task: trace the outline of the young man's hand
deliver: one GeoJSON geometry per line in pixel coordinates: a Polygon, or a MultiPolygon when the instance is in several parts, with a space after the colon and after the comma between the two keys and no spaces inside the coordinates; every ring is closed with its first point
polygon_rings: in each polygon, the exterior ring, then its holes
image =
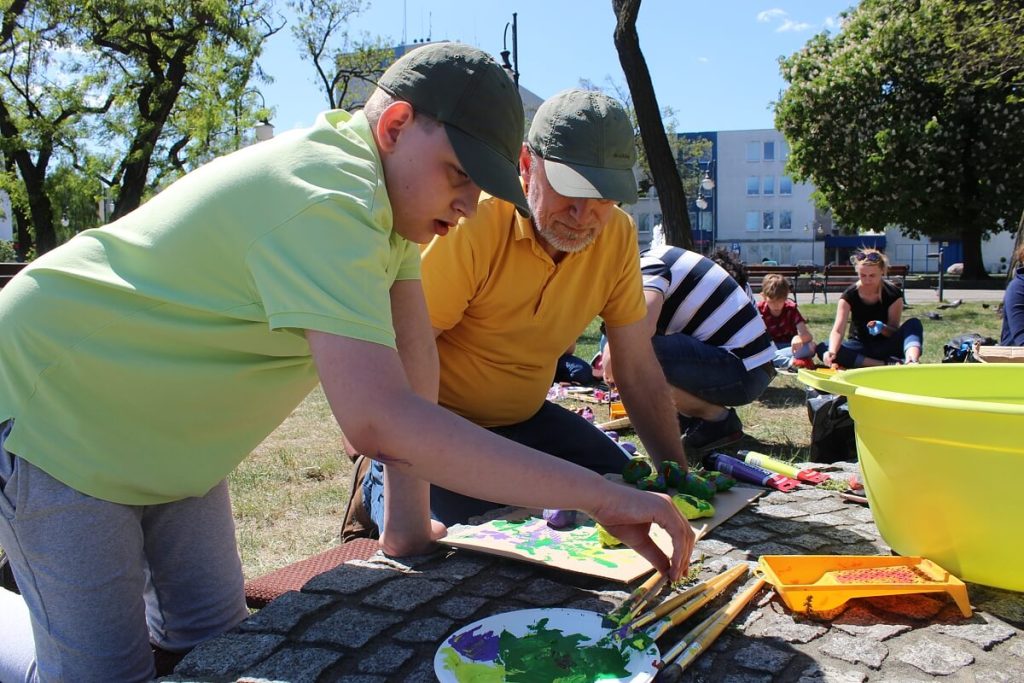
{"type": "Polygon", "coordinates": [[[693,529],[667,495],[641,491],[610,482],[609,493],[601,498],[602,502],[598,508],[587,512],[610,533],[646,559],[661,573],[667,575],[672,582],[678,581],[688,569],[690,556],[696,539],[693,529]],[[670,560],[650,537],[651,522],[661,526],[671,537],[673,544],[673,552],[670,560]]]}

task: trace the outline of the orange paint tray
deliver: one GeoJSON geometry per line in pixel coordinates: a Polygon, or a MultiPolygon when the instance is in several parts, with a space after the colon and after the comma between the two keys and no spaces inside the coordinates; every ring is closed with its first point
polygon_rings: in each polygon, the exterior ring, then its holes
{"type": "Polygon", "coordinates": [[[826,612],[842,605],[852,598],[899,595],[916,593],[945,592],[951,596],[965,617],[970,617],[972,613],[966,587],[962,581],[929,560],[919,557],[804,555],[764,555],[759,558],[758,574],[774,587],[788,608],[796,612],[826,612]]]}

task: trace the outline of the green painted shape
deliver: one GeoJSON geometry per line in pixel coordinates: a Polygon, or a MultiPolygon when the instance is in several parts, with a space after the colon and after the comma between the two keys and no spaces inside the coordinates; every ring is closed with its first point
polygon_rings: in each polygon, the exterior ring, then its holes
{"type": "Polygon", "coordinates": [[[515,636],[504,630],[499,637],[499,659],[505,667],[505,681],[512,683],[589,683],[593,681],[623,678],[630,674],[626,668],[631,658],[627,650],[597,643],[584,646],[581,642],[589,639],[581,634],[566,635],[560,630],[547,628],[548,618],[543,618],[528,628],[528,633],[522,636],[515,636]]]}
{"type": "Polygon", "coordinates": [[[443,651],[444,655],[444,667],[453,674],[460,683],[502,683],[506,680],[505,675],[505,668],[499,664],[493,663],[479,663],[464,659],[452,647],[445,647],[443,651]]]}

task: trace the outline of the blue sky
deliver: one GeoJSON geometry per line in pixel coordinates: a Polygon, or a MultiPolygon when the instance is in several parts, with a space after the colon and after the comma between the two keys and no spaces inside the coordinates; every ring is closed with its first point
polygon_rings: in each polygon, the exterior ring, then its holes
{"type": "MultiPolygon", "coordinates": [[[[678,131],[731,130],[773,127],[770,105],[786,85],[779,74],[778,57],[794,53],[813,35],[824,30],[838,31],[838,14],[856,4],[856,0],[742,0],[642,0],[637,26],[660,106],[673,107],[678,131]]],[[[517,12],[520,83],[543,98],[586,79],[605,87],[608,78],[626,88],[613,42],[614,16],[610,0],[514,0],[508,3],[485,0],[373,0],[370,8],[349,25],[352,33],[390,38],[393,43],[425,38],[457,40],[477,46],[499,57],[506,25],[517,12]]],[[[277,132],[308,125],[327,104],[314,82],[313,65],[300,59],[288,26],[269,40],[261,64],[276,82],[259,86],[269,106],[276,110],[272,120],[277,132]]],[[[508,48],[513,46],[509,27],[508,48]]]]}

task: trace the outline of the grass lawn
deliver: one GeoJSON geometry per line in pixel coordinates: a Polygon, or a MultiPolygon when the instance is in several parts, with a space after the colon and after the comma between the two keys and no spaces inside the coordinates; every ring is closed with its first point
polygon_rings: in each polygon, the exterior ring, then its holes
{"type": "MultiPolygon", "coordinates": [[[[246,577],[254,577],[322,551],[336,544],[348,491],[351,467],[340,446],[340,433],[321,390],[317,389],[229,477],[240,550],[246,577]]],[[[809,449],[810,428],[804,405],[804,388],[792,375],[780,374],[756,403],[738,408],[748,438],[739,447],[765,452],[789,460],[805,460],[809,449]]],[[[981,303],[966,303],[957,308],[942,311],[943,321],[929,320],[924,313],[935,310],[935,305],[916,305],[904,315],[921,317],[925,330],[924,363],[940,362],[943,344],[952,337],[969,331],[998,338],[1001,321],[994,304],[985,309],[981,303]]],[[[825,339],[834,319],[835,304],[800,305],[815,339],[825,339]]],[[[595,321],[578,341],[577,354],[585,359],[593,356],[599,339],[595,321]]],[[[608,419],[603,407],[597,407],[597,420],[608,419]]]]}

